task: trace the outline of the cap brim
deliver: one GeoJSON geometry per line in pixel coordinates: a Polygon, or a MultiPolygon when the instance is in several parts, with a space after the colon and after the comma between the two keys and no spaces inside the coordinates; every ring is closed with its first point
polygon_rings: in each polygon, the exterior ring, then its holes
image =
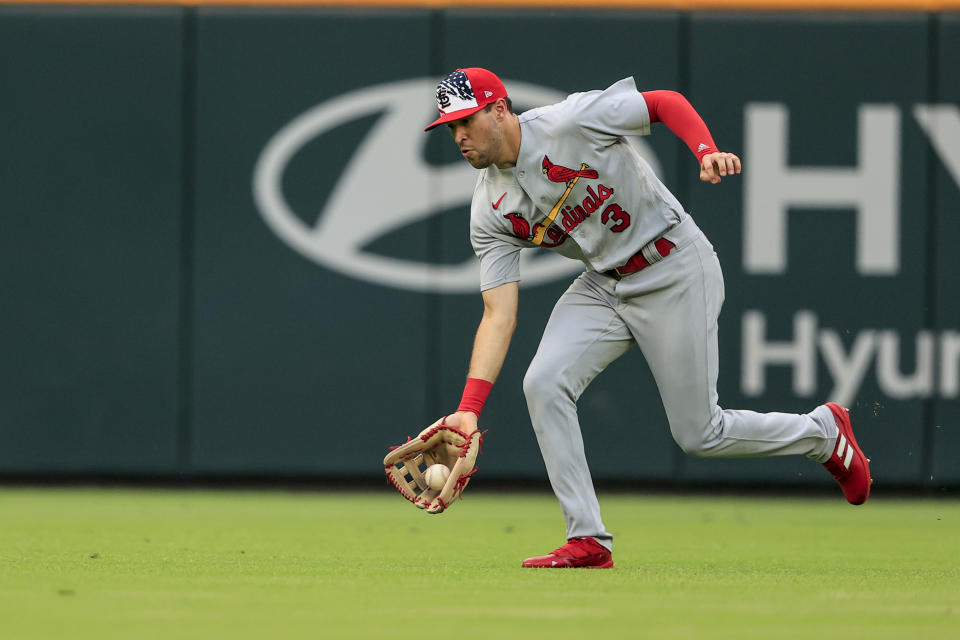
{"type": "Polygon", "coordinates": [[[444,124],[467,117],[483,109],[486,105],[474,107],[449,113],[442,116],[433,122],[424,129],[424,131],[429,131],[438,126],[444,124]]]}

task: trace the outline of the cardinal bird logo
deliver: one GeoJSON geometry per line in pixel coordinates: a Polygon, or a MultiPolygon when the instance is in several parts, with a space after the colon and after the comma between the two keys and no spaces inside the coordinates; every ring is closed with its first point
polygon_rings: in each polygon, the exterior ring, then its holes
{"type": "Polygon", "coordinates": [[[592,169],[587,168],[586,164],[583,165],[583,169],[577,170],[552,163],[545,154],[542,164],[542,171],[550,181],[558,183],[567,183],[576,178],[586,178],[593,179],[598,178],[598,172],[592,169]]]}
{"type": "Polygon", "coordinates": [[[529,223],[517,213],[509,213],[503,216],[508,219],[512,223],[515,236],[525,240],[529,238],[531,232],[529,223]]]}

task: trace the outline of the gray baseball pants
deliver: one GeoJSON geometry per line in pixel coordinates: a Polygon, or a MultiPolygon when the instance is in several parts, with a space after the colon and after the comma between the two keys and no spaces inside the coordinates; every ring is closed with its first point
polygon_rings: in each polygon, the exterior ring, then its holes
{"type": "Polygon", "coordinates": [[[717,320],[725,296],[721,267],[712,246],[689,216],[664,236],[677,245],[666,258],[620,280],[594,271],[583,272],[558,300],[523,382],[530,416],[550,480],[566,519],[567,537],[591,536],[612,550],[612,535],[605,529],[585,455],[576,403],[588,385],[610,363],[638,344],[656,381],[673,437],[684,452],[697,457],[754,457],[800,454],[819,462],[828,460],[839,432],[829,408],[822,406],[808,414],[768,413],[722,409],[718,404],[717,384],[718,372],[717,320]]]}

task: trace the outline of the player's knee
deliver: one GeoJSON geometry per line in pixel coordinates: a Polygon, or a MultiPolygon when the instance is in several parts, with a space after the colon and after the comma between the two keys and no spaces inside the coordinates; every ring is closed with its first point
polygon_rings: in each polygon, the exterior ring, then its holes
{"type": "Polygon", "coordinates": [[[709,457],[708,450],[705,446],[705,444],[702,440],[694,441],[677,441],[684,453],[693,457],[702,458],[709,457]]]}
{"type": "Polygon", "coordinates": [[[693,430],[684,430],[672,429],[672,433],[675,441],[684,453],[693,457],[701,458],[710,457],[711,443],[709,440],[703,437],[703,430],[699,429],[693,430]]]}
{"type": "Polygon", "coordinates": [[[670,416],[670,430],[675,441],[686,454],[696,458],[714,457],[718,455],[717,445],[720,441],[724,430],[722,410],[715,405],[708,414],[688,413],[670,416]]]}
{"type": "Polygon", "coordinates": [[[537,368],[531,365],[526,372],[524,377],[522,386],[524,394],[528,402],[540,397],[549,392],[548,385],[545,375],[541,374],[537,368]]]}
{"type": "Polygon", "coordinates": [[[524,377],[523,384],[523,390],[528,403],[543,402],[559,393],[562,388],[562,381],[555,368],[542,365],[535,361],[529,367],[524,377]]]}

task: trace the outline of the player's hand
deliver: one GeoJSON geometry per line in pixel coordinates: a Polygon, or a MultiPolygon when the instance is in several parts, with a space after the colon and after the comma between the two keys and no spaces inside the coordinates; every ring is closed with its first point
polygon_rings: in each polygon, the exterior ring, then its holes
{"type": "Polygon", "coordinates": [[[737,155],[730,153],[717,151],[703,156],[701,161],[700,180],[714,184],[721,182],[722,178],[728,175],[740,174],[742,169],[741,162],[737,155]]]}
{"type": "Polygon", "coordinates": [[[460,429],[466,436],[478,430],[478,416],[471,411],[460,411],[446,417],[446,425],[460,429]]]}

